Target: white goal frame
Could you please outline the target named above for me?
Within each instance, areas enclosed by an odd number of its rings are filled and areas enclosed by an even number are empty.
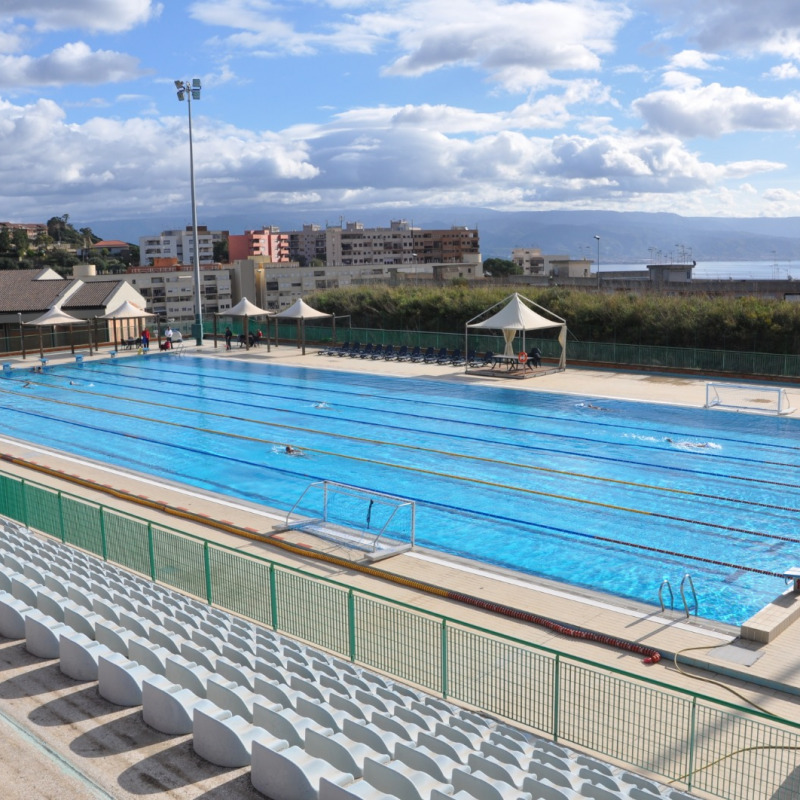
[[[751,413],[787,415],[795,411],[791,404],[785,387],[745,384],[736,384],[720,382],[708,382],[706,386],[706,397],[705,408],[715,408]]]
[[[309,484],[287,515],[284,530],[300,530],[337,543],[347,549],[360,551],[373,561],[388,557],[413,548],[415,543],[416,502],[404,498],[333,481],[324,480]]]

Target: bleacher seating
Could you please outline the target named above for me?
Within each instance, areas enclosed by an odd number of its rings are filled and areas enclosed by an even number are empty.
[[[252,786],[273,800],[375,800],[394,797],[403,800],[514,800],[519,797],[545,800],[690,800],[690,796],[498,721],[411,688],[141,578],[81,552],[40,537],[13,522],[0,518],[0,636],[24,641],[28,652],[43,659],[58,659],[61,672],[77,681],[96,681],[99,694],[116,705],[142,708],[143,722],[165,735],[192,735],[195,753],[211,763],[225,768],[251,765]]]

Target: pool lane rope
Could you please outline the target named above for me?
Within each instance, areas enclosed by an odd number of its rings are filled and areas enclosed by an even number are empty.
[[[387,467],[450,480],[454,480],[563,501],[576,503],[705,527],[779,541],[800,543],[796,538],[707,522],[703,522],[657,512],[638,509],[505,484],[478,478],[471,478],[363,457],[305,447],[304,451]],[[772,577],[783,577],[783,573],[718,560],[626,541],[596,534],[569,532],[574,535],[620,546],[713,565],[729,569]],[[274,446],[280,442],[227,432],[108,409],[102,409],[46,398],[39,398],[51,403],[102,412],[111,415],[148,422],[154,422],[176,428],[195,431],[228,438],[257,442]],[[268,423],[263,424],[297,431],[314,432],[306,428]],[[368,443],[383,444],[379,441],[345,435],[339,437]],[[494,462],[508,465],[524,467],[510,462]],[[405,448],[416,449],[410,445],[397,445]]]
[[[667,487],[517,462],[460,453],[398,442],[392,442],[347,434],[322,431],[312,428],[226,414],[219,412],[182,409],[184,412],[295,432],[315,435],[386,447],[392,447],[460,459],[504,466],[585,480],[631,487],[651,491],[719,501],[730,501],[727,497],[672,487]],[[38,396],[41,401],[150,422],[203,432],[223,437],[227,436],[274,445],[275,441],[178,423],[156,418]],[[796,483],[765,480],[744,476],[726,476],[722,476],[737,481],[762,483],[768,485],[796,488]],[[747,505],[781,511],[800,512],[800,508],[748,500],[743,502]],[[136,402],[128,398],[71,387],[74,391],[108,400],[117,400],[123,402]],[[349,458],[342,454],[311,448],[304,448],[310,452]],[[173,410],[174,405],[148,400],[148,405]],[[770,534],[762,534],[741,529],[729,528],[731,530],[769,538],[777,538]],[[3,388],[0,392],[26,397],[31,395]],[[286,413],[297,413],[293,409],[274,409]],[[637,510],[622,508],[637,513],[650,513]],[[800,543],[797,539],[787,538],[786,541]],[[579,502],[592,502],[578,500],[574,498],[563,498]],[[675,517],[677,521],[694,522]]]
[[[643,663],[650,665],[659,663],[662,657],[658,650],[627,640],[563,623],[523,610],[399,575],[374,567],[355,563],[347,559],[297,546],[285,541],[180,508],[154,500],[33,462],[2,452],[0,459],[20,467],[33,470],[126,501],[238,536],[270,545],[302,557],[322,561],[449,600],[548,629],[563,636],[598,643],[644,656]]]

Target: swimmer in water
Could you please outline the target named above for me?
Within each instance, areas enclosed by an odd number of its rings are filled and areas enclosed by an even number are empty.
[[[317,409],[325,409],[329,408],[328,404],[324,402],[316,402],[313,407]]]
[[[285,446],[285,454],[289,455],[298,456],[302,456],[303,452],[295,448],[290,445]]]

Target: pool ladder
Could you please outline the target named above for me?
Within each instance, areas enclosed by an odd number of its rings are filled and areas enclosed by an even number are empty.
[[[680,586],[680,594],[686,616],[689,617],[692,612],[697,616],[699,607],[696,593],[691,576],[688,573],[683,576]],[[668,579],[664,578],[659,588],[658,595],[662,613],[665,610],[664,593],[665,587],[669,595],[670,611],[674,610],[674,594],[670,583]],[[687,587],[691,594],[690,598],[691,604],[687,598]]]

